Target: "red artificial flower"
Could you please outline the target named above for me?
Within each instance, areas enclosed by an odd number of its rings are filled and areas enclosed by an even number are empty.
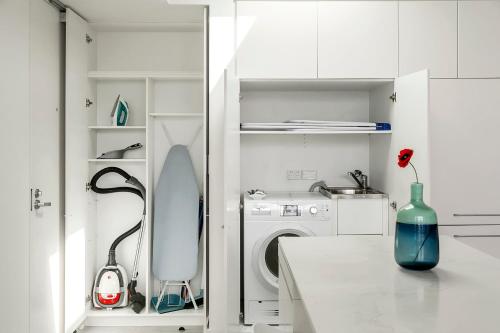
[[[406,149],[401,150],[398,157],[398,164],[401,168],[405,168],[409,164],[411,159],[413,155],[413,150],[411,149],[406,148]]]

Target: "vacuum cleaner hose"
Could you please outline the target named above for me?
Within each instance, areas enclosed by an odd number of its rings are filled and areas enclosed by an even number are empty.
[[[90,184],[92,191],[101,194],[107,194],[121,192],[127,192],[135,194],[144,200],[145,194],[144,186],[134,177],[130,176],[128,173],[121,169],[116,167],[107,167],[96,173],[92,178]],[[127,183],[128,183],[141,189],[140,190],[136,188],[128,187],[101,188],[97,186],[97,183],[100,178],[109,173],[115,173],[120,175],[125,178]],[[141,227],[142,220],[133,227],[122,234],[116,239],[115,239],[110,248],[108,256],[108,265],[116,265],[116,259],[115,254],[118,244],[126,238],[138,231]]]

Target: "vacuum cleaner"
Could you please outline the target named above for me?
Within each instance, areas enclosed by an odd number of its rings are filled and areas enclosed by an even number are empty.
[[[92,296],[94,308],[99,308],[110,309],[124,307],[130,305],[135,313],[140,313],[145,306],[145,296],[136,291],[138,272],[138,267],[142,244],[143,236],[145,228],[146,199],[146,192],[144,187],[137,179],[118,167],[107,167],[96,173],[91,180],[90,184],[93,191],[100,194],[107,194],[119,192],[127,192],[132,193],[142,198],[144,202],[144,206],[141,220],[136,225],[119,236],[112,244],[109,250],[107,263],[98,272],[95,278]],[[120,242],[133,234],[139,230],[138,241],[133,266],[133,270],[131,279],[129,283],[126,270],[116,262],[116,249]],[[109,173],[114,173],[118,174],[124,178],[126,183],[134,187],[125,187],[101,188],[96,185],[100,178]]]

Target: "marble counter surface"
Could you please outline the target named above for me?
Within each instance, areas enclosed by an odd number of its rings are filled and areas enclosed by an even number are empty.
[[[401,269],[393,260],[393,237],[343,236],[337,237],[280,238],[280,248],[284,261],[291,273],[300,298],[303,302],[313,330],[318,333],[385,333],[392,332],[447,333],[500,332],[500,260],[494,258],[448,237],[441,237],[441,258],[437,267],[430,271],[418,272]]]

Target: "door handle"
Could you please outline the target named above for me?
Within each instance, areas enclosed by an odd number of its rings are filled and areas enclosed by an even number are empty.
[[[42,202],[38,199],[34,201],[34,208],[38,210],[39,209],[43,207],[49,207],[51,206],[51,202]]]

